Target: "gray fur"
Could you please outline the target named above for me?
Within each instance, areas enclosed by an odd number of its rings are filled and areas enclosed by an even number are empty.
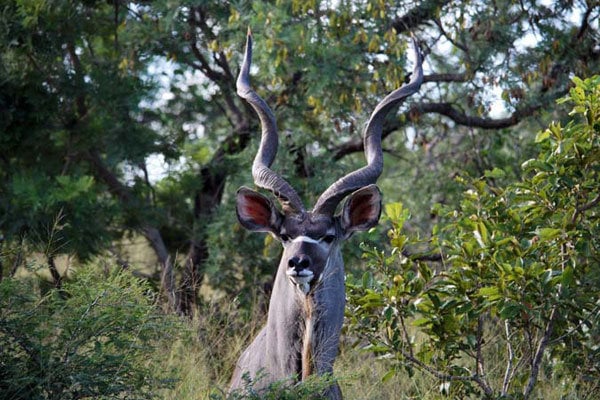
[[[285,251],[276,276],[269,306],[267,324],[241,356],[237,363],[231,384],[232,391],[244,387],[243,375],[247,372],[252,380],[262,377],[253,387],[259,390],[272,382],[289,380],[290,384],[297,382],[302,372],[299,368],[305,319],[303,303],[303,294],[284,273],[288,267]],[[332,246],[328,263],[323,272],[324,276],[309,294],[314,301],[313,340],[313,356],[315,372],[320,375],[333,373],[333,365],[338,353],[339,341],[344,314],[345,301],[344,288],[344,267],[338,243]],[[329,389],[329,397],[334,399],[342,397],[338,385]]]

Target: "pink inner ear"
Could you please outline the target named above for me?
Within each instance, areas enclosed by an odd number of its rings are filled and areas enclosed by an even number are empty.
[[[371,194],[366,194],[366,195],[355,198],[352,199],[351,209],[351,213],[350,217],[352,226],[358,226],[366,224],[373,220],[377,216],[373,214],[376,212],[375,207],[373,207],[372,196]]]
[[[242,212],[244,218],[252,220],[256,225],[264,226],[268,226],[270,222],[271,213],[269,208],[264,204],[261,198],[253,196],[244,196],[243,203],[240,211]]]

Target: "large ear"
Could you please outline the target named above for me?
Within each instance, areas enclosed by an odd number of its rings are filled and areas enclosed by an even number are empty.
[[[278,233],[281,222],[283,217],[279,210],[273,204],[270,199],[255,191],[246,187],[241,187],[237,193],[237,204],[236,209],[239,222],[247,229],[251,231]]]
[[[377,225],[381,214],[382,204],[382,196],[380,191],[375,184],[371,184],[356,191],[349,196],[344,205],[341,217],[341,225],[345,236],[347,236],[356,231],[365,231]]]

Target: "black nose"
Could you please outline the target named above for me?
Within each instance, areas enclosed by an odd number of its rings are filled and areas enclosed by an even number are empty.
[[[307,256],[304,255],[300,256],[295,256],[289,259],[288,264],[288,268],[293,268],[298,272],[302,270],[307,269],[310,265],[310,258]]]

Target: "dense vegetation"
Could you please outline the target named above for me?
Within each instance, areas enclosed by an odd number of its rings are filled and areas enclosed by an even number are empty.
[[[259,130],[255,116],[235,94],[235,78],[248,25],[256,35],[253,84],[275,109],[282,138],[276,166],[307,200],[312,200],[338,176],[362,163],[361,126],[377,100],[404,82],[412,60],[405,58],[409,34],[417,35],[425,55],[425,81],[420,92],[385,122],[386,169],[380,183],[385,196],[387,215],[381,228],[347,243],[349,304],[347,332],[338,374],[349,398],[426,397],[596,398],[600,367],[598,242],[600,97],[600,7],[594,2],[432,1],[190,1],[122,2],[51,0],[11,0],[0,4],[0,390],[3,398],[151,398],[220,397],[241,346],[260,324],[265,295],[280,250],[277,243],[239,228],[232,203],[237,187],[251,183],[250,168]],[[379,361],[373,370],[356,369],[357,360],[375,356]],[[296,388],[289,398],[310,396],[304,388]]]
[[[368,348],[377,355],[390,355],[394,359],[388,378],[404,367],[410,374],[413,368],[423,369],[447,383],[444,390],[454,396],[530,398],[540,376],[561,381],[561,395],[594,396],[599,394],[600,353],[599,342],[600,292],[599,223],[597,206],[600,202],[600,75],[584,81],[574,78],[576,85],[562,102],[572,103],[571,119],[564,127],[557,123],[540,132],[536,139],[541,150],[538,156],[523,163],[523,178],[506,185],[497,185],[495,179],[505,176],[501,169],[493,169],[480,178],[459,178],[467,187],[459,207],[436,208],[444,218],[426,241],[405,235],[402,230],[410,215],[399,203],[387,205],[387,215],[392,224],[389,234],[392,247],[389,252],[372,249],[366,253],[372,267],[359,282],[349,284],[351,304],[348,314],[353,330],[369,342]],[[441,265],[429,262],[436,257]]]

